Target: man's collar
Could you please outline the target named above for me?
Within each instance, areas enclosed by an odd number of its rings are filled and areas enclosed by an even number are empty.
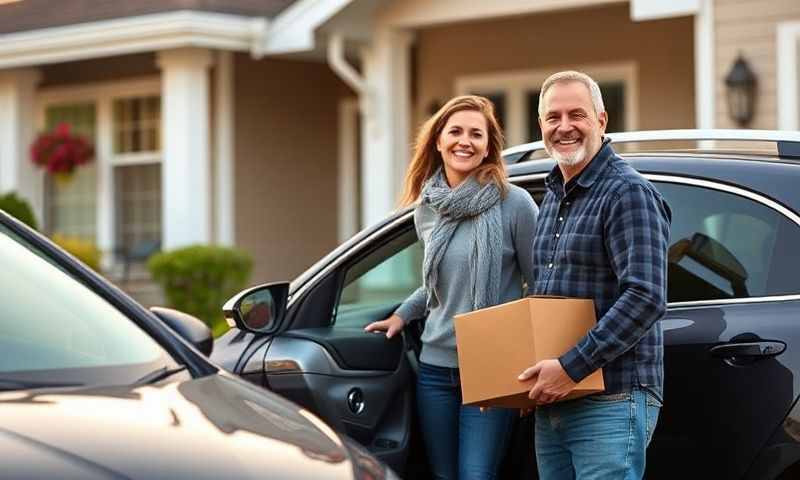
[[[611,140],[608,138],[604,138],[600,149],[585,168],[578,174],[576,181],[580,186],[587,189],[591,187],[600,176],[609,159],[616,154],[610,144]],[[545,184],[549,188],[555,185],[563,183],[563,175],[557,163],[545,180]]]

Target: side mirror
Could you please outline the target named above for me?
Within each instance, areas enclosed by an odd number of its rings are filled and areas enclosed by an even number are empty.
[[[161,307],[151,307],[150,311],[186,340],[196,347],[204,355],[209,356],[213,349],[213,337],[212,332],[206,324],[197,318],[177,310]]]
[[[242,330],[257,333],[269,333],[277,329],[285,316],[290,282],[276,282],[253,287],[237,294],[226,302],[223,307],[223,313],[229,326],[238,328]]]

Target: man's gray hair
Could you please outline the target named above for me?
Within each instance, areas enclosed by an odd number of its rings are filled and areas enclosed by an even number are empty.
[[[546,92],[556,83],[579,82],[585,85],[588,89],[590,93],[592,102],[596,115],[605,111],[602,95],[598,84],[589,76],[581,72],[575,71],[562,71],[552,75],[545,80],[540,91],[539,99],[538,112],[540,118],[543,112],[544,104],[543,100]]]

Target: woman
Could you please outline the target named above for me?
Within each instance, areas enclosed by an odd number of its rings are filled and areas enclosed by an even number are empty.
[[[532,281],[532,243],[538,209],[531,197],[525,190],[509,184],[501,154],[503,139],[491,102],[480,96],[460,96],[449,101],[423,125],[418,136],[412,161],[406,175],[402,205],[418,202],[414,215],[417,232],[424,244],[423,286],[408,298],[390,318],[367,325],[366,331],[386,331],[387,338],[397,334],[408,321],[426,316],[417,386],[417,405],[431,469],[437,479],[490,479],[496,477],[517,410],[494,408],[482,411],[478,407],[462,406],[453,315],[518,299],[522,294],[522,276]]]

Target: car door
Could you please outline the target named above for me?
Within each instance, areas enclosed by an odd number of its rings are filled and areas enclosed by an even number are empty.
[[[696,478],[741,478],[762,447],[781,424],[797,396],[800,363],[799,292],[796,275],[800,270],[798,256],[794,251],[800,243],[800,229],[797,215],[764,196],[731,185],[675,176],[650,176],[672,208],[673,216],[668,263],[668,312],[663,321],[665,348],[665,402],[648,454],[647,478],[671,478],[691,472]]]
[[[346,251],[308,282],[308,287],[295,291],[282,330],[264,345],[263,361],[265,386],[307,408],[322,418],[332,427],[356,440],[402,475],[413,443],[411,439],[414,414],[412,356],[406,355],[410,344],[404,340],[410,335],[397,336],[390,340],[382,334],[364,332],[364,327],[371,322],[384,319],[419,286],[422,255],[410,215],[406,214],[385,229],[381,229]]]

